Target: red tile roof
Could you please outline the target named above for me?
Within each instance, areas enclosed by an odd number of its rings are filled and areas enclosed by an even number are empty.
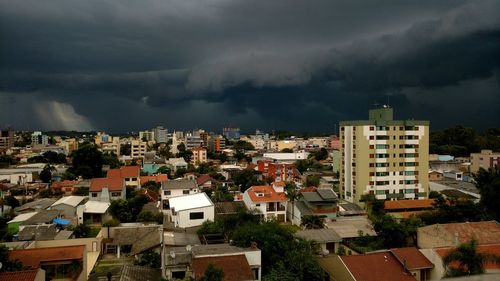
[[[32,270],[19,271],[11,272],[1,272],[0,275],[0,281],[34,281],[38,272],[38,269],[34,269]]]
[[[73,188],[75,184],[79,183],[79,181],[75,181],[66,180],[59,182],[55,182],[51,184],[51,188],[54,189],[60,189],[64,187],[67,188],[65,187]]]
[[[198,186],[203,184],[207,182],[208,181],[213,181],[213,177],[212,179],[209,175],[203,174],[204,175],[200,175],[196,180]]]
[[[192,261],[192,267],[195,274],[195,279],[198,280],[203,276],[209,264],[213,264],[214,266],[223,270],[224,274],[224,280],[233,281],[254,280],[254,277],[252,271],[244,254],[238,255],[222,256],[210,257],[194,258]]]
[[[277,181],[279,182],[275,182],[274,181],[273,186],[280,187],[285,187],[286,185],[287,184],[283,181]]]
[[[164,174],[156,174],[158,175],[146,176],[141,176],[140,178],[141,184],[143,184],[149,181],[153,181],[159,183],[163,182],[168,181],[168,175]]]
[[[247,191],[250,198],[253,202],[281,202],[288,201],[287,197],[286,197],[285,193],[281,192],[276,192],[272,186],[251,186]],[[263,196],[257,196],[257,194],[263,194]]]
[[[123,178],[131,178],[136,177],[137,179],[140,175],[140,167],[138,166],[125,166],[118,169],[110,169],[107,173],[107,177],[110,178],[114,178],[118,177]]]
[[[401,248],[391,249],[390,251],[399,261],[402,264],[406,263],[406,267],[410,270],[419,269],[430,268],[434,267],[433,263],[426,258],[417,248],[413,247],[409,247],[405,248]]]
[[[9,254],[9,259],[14,260],[18,260],[24,264],[22,265],[28,266],[34,268],[38,268],[41,262],[54,262],[61,261],[78,260],[83,259],[83,255],[85,250],[85,245],[79,245],[77,246],[51,247],[49,248],[40,248],[17,250],[12,250]]]
[[[465,243],[473,239],[477,240],[479,244],[497,244],[500,240],[500,224],[495,221],[485,221],[481,222],[452,223],[450,223],[441,225],[447,232],[453,235],[458,234],[458,238],[460,243]]]
[[[89,191],[94,192],[98,192],[102,191],[103,188],[108,188],[109,191],[120,191],[123,189],[124,185],[124,179],[122,178],[93,178],[90,183],[90,186]]]
[[[477,251],[478,253],[487,254],[491,254],[495,255],[500,256],[500,244],[489,244],[485,245],[478,245],[477,247]],[[442,258],[443,258],[454,248],[450,247],[446,247],[442,248],[438,248],[434,249],[437,254]],[[488,262],[484,264],[485,269],[500,269],[500,263]],[[458,266],[458,264],[453,264],[452,262],[451,267]]]
[[[408,209],[418,209],[429,208],[433,208],[432,204],[436,201],[433,199],[421,199],[419,200],[407,200],[385,201],[384,204],[384,209],[387,210]]]
[[[389,252],[385,252],[383,253],[376,253],[360,255],[344,256],[340,257],[349,271],[350,271],[356,280],[371,281],[389,280],[396,281],[417,281],[411,274],[405,272],[401,263]]]

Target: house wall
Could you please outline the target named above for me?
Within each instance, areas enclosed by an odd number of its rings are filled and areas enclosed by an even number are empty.
[[[173,216],[173,222],[179,227],[185,228],[190,227],[198,226],[202,224],[204,221],[209,220],[214,221],[214,216],[215,214],[214,209],[214,205],[206,207],[191,209],[188,210],[178,211],[176,216]],[[190,213],[194,213],[192,212],[203,212],[204,214],[203,219],[191,220],[190,217]]]
[[[433,225],[417,228],[417,244],[420,249],[432,248],[441,247],[454,246],[458,244],[454,235],[443,230],[442,226],[435,224],[437,225]]]
[[[330,275],[330,280],[333,281],[356,281],[343,262],[340,258],[339,256],[333,256],[330,258],[328,258],[328,262],[324,262],[320,261],[320,264],[323,269]]]
[[[434,264],[434,268],[431,269],[428,277],[427,280],[437,280],[441,279],[444,275],[445,271],[443,263],[441,257],[432,249],[420,249],[419,251],[430,261]]]
[[[261,255],[261,251],[259,250],[250,250],[252,251],[247,251],[245,252],[245,256],[251,268],[258,268],[258,277],[260,278],[256,279],[256,280],[260,281],[262,278],[262,270]]]
[[[65,218],[71,218],[76,216],[76,212],[77,208],[74,207],[66,204],[59,204],[57,205],[52,207],[49,209],[55,210],[59,210],[63,213],[60,214]]]
[[[45,270],[44,270],[40,268],[37,273],[35,277],[34,281],[45,281]]]

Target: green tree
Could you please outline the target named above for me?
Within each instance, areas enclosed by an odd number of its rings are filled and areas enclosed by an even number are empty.
[[[238,186],[241,192],[243,192],[253,185],[259,185],[263,183],[259,181],[256,176],[257,172],[253,170],[249,170],[245,169],[238,172],[234,174],[233,178],[232,178],[236,186]]]
[[[310,187],[315,186],[313,187],[318,187],[320,182],[320,178],[318,176],[312,175],[308,175],[306,178],[306,184],[305,182],[306,187]]]
[[[232,148],[237,151],[238,150],[246,151],[251,150],[255,150],[255,147],[250,143],[242,140],[238,140],[233,144]]]
[[[16,260],[13,260],[15,261],[9,259],[9,250],[5,245],[1,244],[0,245],[0,262],[2,265],[1,269],[0,267],[0,272],[5,272],[18,271],[23,270],[23,265],[20,261]]]
[[[292,220],[296,217],[294,217],[295,201],[299,200],[301,198],[301,194],[294,182],[286,182],[285,185],[285,193],[288,199],[291,203],[292,205],[291,216],[292,218],[288,220],[290,221]]]
[[[169,175],[171,173],[171,169],[169,167],[165,166],[162,166],[158,168],[156,172],[156,173],[165,174]]]
[[[45,183],[50,183],[52,179],[52,173],[57,170],[56,169],[55,167],[49,164],[46,164],[40,173],[39,178],[40,176],[40,180]]]
[[[154,181],[149,181],[141,185],[142,189],[143,188],[152,190],[156,192],[161,188],[161,184]]]
[[[489,261],[497,263],[500,263],[500,256],[488,254],[479,253],[477,250],[477,240],[472,240],[468,242],[460,245],[455,249],[449,252],[443,259],[444,266],[446,270],[445,276],[448,277],[471,275],[481,274],[485,272],[484,268],[484,264]]]
[[[9,206],[13,209],[20,206],[20,202],[13,196],[7,196],[3,199],[5,200],[5,204]]]
[[[161,258],[160,254],[152,250],[151,250],[144,252],[135,263],[141,266],[145,266],[153,268],[161,268]]]
[[[117,199],[119,200],[114,200],[112,201],[109,209],[114,218],[118,219],[121,222],[132,222],[133,220],[133,215],[127,200],[121,199]]]
[[[476,185],[480,192],[481,198],[481,205],[490,213],[494,216],[497,221],[500,221],[500,167],[495,167],[497,168],[487,170],[481,168],[478,173],[473,176],[476,182]]]
[[[94,144],[87,143],[80,146],[73,154],[72,160],[73,168],[72,172],[77,175],[80,175],[85,178],[100,177],[102,176],[102,166],[104,162],[102,152],[100,152]]]
[[[104,153],[102,157],[104,166],[105,165],[109,165],[111,169],[118,168],[121,166],[120,161],[119,161],[117,156],[115,153],[111,152],[112,153]]]
[[[320,150],[312,152],[309,156],[308,158],[313,158],[317,161],[319,161],[324,160],[328,158],[328,152],[325,148],[321,148]]]
[[[122,144],[120,147],[120,155],[131,155],[131,144],[129,143],[125,144]]]
[[[325,216],[311,215],[304,215],[306,216],[302,216],[301,225],[305,227],[307,229],[321,229],[325,228],[324,217]]]
[[[403,225],[397,222],[392,216],[388,215],[384,215],[378,220],[374,224],[374,228],[377,233],[379,238],[387,248],[392,248],[407,247],[407,237],[409,237],[408,229]]]
[[[222,269],[217,267],[210,263],[205,271],[203,276],[200,279],[200,281],[220,281],[224,280],[224,273]]]
[[[91,229],[88,225],[84,224],[80,224],[76,226],[75,226],[73,230],[73,235],[74,233],[75,238],[84,238],[88,237],[91,231]]]

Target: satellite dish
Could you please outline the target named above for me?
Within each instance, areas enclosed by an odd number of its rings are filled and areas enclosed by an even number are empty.
[[[186,247],[186,251],[189,252],[191,252],[192,246],[191,245],[187,245]]]

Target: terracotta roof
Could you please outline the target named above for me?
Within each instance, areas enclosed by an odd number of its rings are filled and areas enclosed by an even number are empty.
[[[477,251],[478,253],[487,254],[491,254],[495,255],[500,256],[500,244],[490,244],[486,245],[478,245],[477,247]],[[446,247],[442,248],[438,248],[434,249],[437,254],[442,258],[443,258],[454,248],[450,247]],[[485,269],[500,269],[500,263],[488,262],[484,264]],[[451,267],[458,266],[458,264],[451,263]]]
[[[421,199],[419,200],[407,200],[385,201],[384,204],[384,209],[387,210],[408,209],[416,209],[429,208],[433,208],[432,204],[436,201],[433,199]]]
[[[401,264],[406,264],[406,268],[410,270],[419,269],[432,268],[434,267],[433,263],[428,260],[417,248],[413,247],[409,247],[405,248],[401,248],[391,249],[390,252],[398,259]]]
[[[446,231],[454,235],[456,233],[458,234],[458,238],[460,243],[465,243],[473,239],[477,240],[479,244],[497,244],[500,240],[500,224],[495,221],[484,221],[482,222],[451,223],[441,225]]]
[[[209,264],[213,264],[214,266],[223,270],[224,274],[224,280],[233,281],[254,280],[254,277],[252,271],[244,254],[238,255],[220,256],[197,258],[192,259],[192,267],[195,274],[195,279],[198,280],[203,276]]]
[[[250,199],[254,202],[274,202],[278,201],[281,202],[288,201],[287,197],[286,197],[285,193],[280,192],[280,193],[276,192],[272,186],[252,186],[246,191],[250,197]],[[258,196],[257,194],[262,194],[262,196]]]
[[[389,280],[396,281],[417,281],[411,274],[405,272],[401,263],[389,252],[384,252],[382,253],[376,253],[360,255],[342,256],[340,258],[356,280],[371,281]]]
[[[11,272],[1,272],[0,275],[0,281],[34,281],[38,272],[38,269],[34,269],[32,270],[19,271]]]
[[[73,188],[75,184],[79,183],[79,181],[75,181],[66,180],[59,182],[55,182],[51,184],[51,188],[54,189],[60,189],[64,187],[65,188]]]
[[[274,181],[273,186],[280,187],[285,187],[286,185],[286,183],[282,181],[278,181],[280,182],[275,182]]]
[[[124,185],[124,179],[122,178],[93,178],[91,181],[89,191],[94,192],[98,192],[102,191],[103,188],[108,188],[109,191],[120,191],[123,189]]]
[[[140,178],[141,184],[143,184],[149,181],[153,181],[159,183],[163,182],[168,181],[168,175],[164,174],[156,174],[158,175],[146,176],[141,176]]]
[[[23,263],[23,265],[35,268],[39,267],[41,262],[54,262],[59,261],[78,260],[83,259],[83,255],[85,250],[85,245],[79,245],[77,246],[51,247],[49,248],[40,248],[17,250],[12,250],[9,254],[9,259],[14,260],[18,260]]]
[[[158,202],[160,195],[156,192],[152,190],[146,189],[141,189],[136,192],[143,194],[147,197],[147,198],[149,202]]]
[[[123,178],[139,177],[140,175],[140,167],[138,166],[125,166],[118,169],[110,169],[107,173],[107,177],[110,178],[114,178],[118,177]]]
[[[200,175],[196,180],[198,186],[203,184],[208,181],[213,181],[215,180],[208,175],[204,174],[202,175]]]

